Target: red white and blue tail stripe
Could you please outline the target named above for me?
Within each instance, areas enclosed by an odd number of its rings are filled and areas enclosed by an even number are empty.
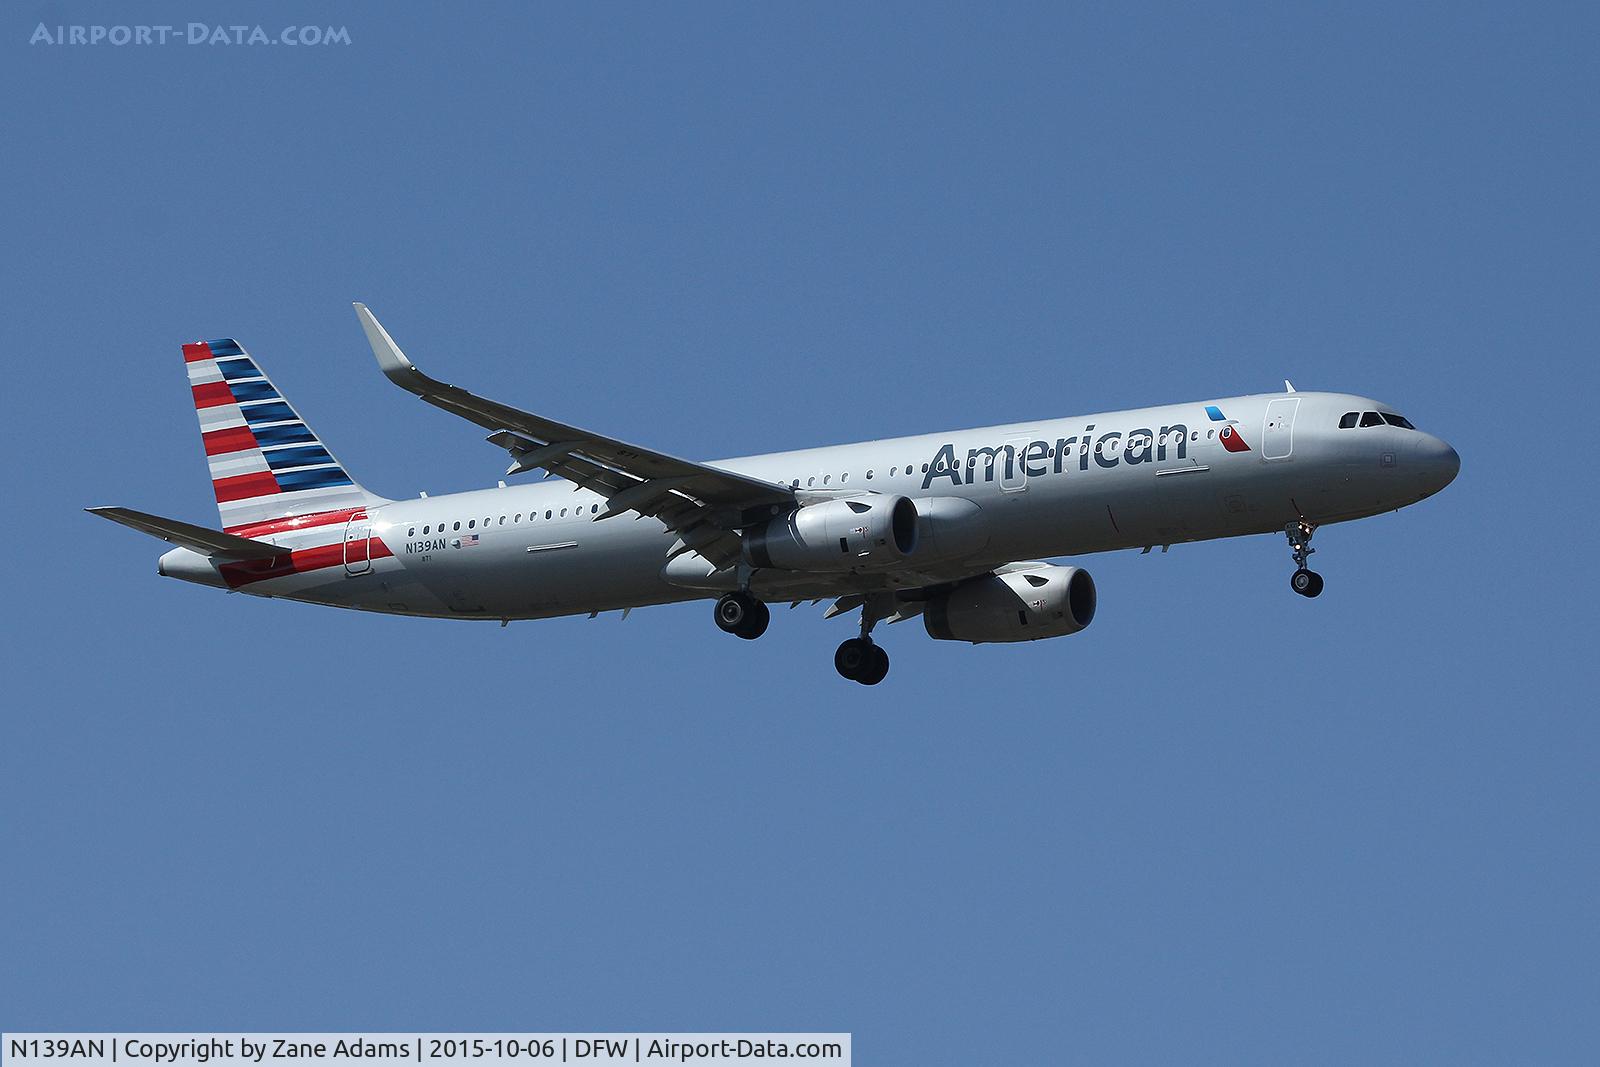
[[[236,341],[225,339],[183,345],[183,352],[223,529],[232,531],[280,518],[366,506],[382,502],[355,483],[339,463]]]

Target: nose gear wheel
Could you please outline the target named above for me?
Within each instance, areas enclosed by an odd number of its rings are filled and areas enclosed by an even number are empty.
[[[1285,531],[1296,567],[1290,581],[1291,589],[1296,593],[1308,598],[1314,598],[1322,592],[1324,584],[1322,576],[1306,567],[1308,559],[1316,550],[1309,546],[1315,529],[1314,525],[1302,519],[1288,525]]]

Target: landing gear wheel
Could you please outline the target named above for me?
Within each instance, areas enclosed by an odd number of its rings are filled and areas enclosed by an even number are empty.
[[[1320,575],[1308,569],[1306,565],[1309,558],[1316,550],[1309,546],[1315,529],[1314,525],[1302,519],[1287,526],[1285,532],[1291,548],[1296,569],[1291,578],[1291,587],[1295,593],[1310,598],[1318,596],[1323,588],[1323,580]]]
[[[889,658],[884,648],[872,644],[868,663],[857,676],[855,680],[864,685],[871,686],[880,683],[886,676],[889,670]]]
[[[1308,598],[1314,598],[1322,592],[1324,585],[1324,581],[1321,574],[1302,568],[1296,570],[1291,577],[1291,587],[1293,591]]]
[[[858,676],[871,660],[871,650],[875,647],[869,640],[862,638],[852,638],[841,643],[836,651],[834,662],[837,672],[843,677],[850,680],[858,680]]]
[[[737,637],[747,640],[753,640],[758,638],[766,632],[770,622],[770,612],[768,606],[760,601],[753,601],[753,609],[749,614],[746,625],[735,631]]]
[[[835,654],[835,668],[841,676],[864,685],[876,685],[886,677],[889,669],[889,658],[886,652],[867,638],[853,638],[842,642]]]
[[[770,621],[770,612],[766,605],[746,592],[724,594],[716,603],[714,617],[719,628],[726,632],[747,640],[753,640],[761,636],[766,630]]]

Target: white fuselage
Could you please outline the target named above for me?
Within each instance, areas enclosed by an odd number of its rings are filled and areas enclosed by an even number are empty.
[[[966,578],[1009,562],[1278,531],[1298,520],[1318,525],[1368,516],[1419,501],[1449,484],[1459,463],[1450,447],[1428,433],[1391,425],[1339,428],[1341,414],[1384,407],[1370,400],[1340,393],[1255,395],[721,460],[712,466],[795,487],[803,502],[870,493],[963,498],[981,509],[985,537],[959,558],[945,558],[908,572],[807,574],[758,570],[746,575],[752,593],[769,600],[795,600]],[[253,572],[251,564],[217,565],[184,548],[163,556],[162,573],[257,594],[395,614],[517,620],[604,611],[711,596],[740,580],[732,568],[686,585],[680,573],[662,574],[678,538],[657,520],[628,513],[604,519],[605,498],[553,478],[537,483],[386,503],[296,529],[291,519],[248,534],[294,550],[294,565]]]

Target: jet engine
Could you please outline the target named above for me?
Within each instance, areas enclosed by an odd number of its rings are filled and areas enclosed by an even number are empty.
[[[988,643],[1029,641],[1074,634],[1090,625],[1096,610],[1096,588],[1088,572],[1076,567],[1062,567],[1053,565],[972,579],[928,601],[923,614],[926,630],[933,639]]]
[[[839,572],[890,567],[910,556],[918,546],[918,511],[913,502],[904,496],[874,495],[808,504],[776,518],[744,536],[745,561],[755,567],[820,572]]]

